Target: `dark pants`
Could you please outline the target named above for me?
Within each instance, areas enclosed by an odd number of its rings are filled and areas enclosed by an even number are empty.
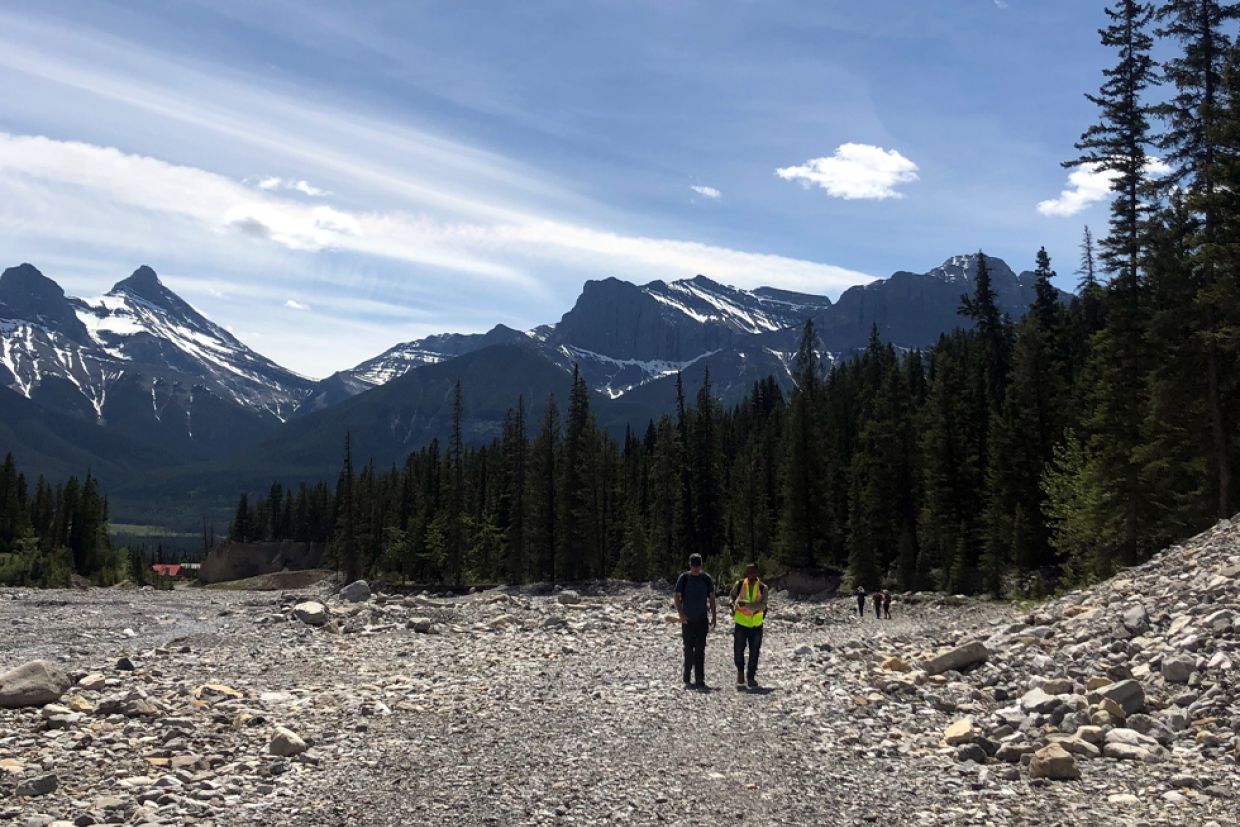
[[[885,619],[891,619],[890,608],[890,604],[885,602],[883,606],[884,615]]]
[[[760,651],[763,635],[763,626],[747,627],[737,624],[734,629],[734,660],[738,672],[744,671],[748,680],[753,681],[756,676]],[[749,648],[749,659],[746,671],[745,650],[747,643]]]
[[[881,602],[876,602],[874,605],[876,619],[882,619],[881,614],[882,605]]]
[[[857,597],[858,609],[858,613],[860,617],[864,617],[865,609],[865,597]]]
[[[692,620],[682,625],[682,636],[684,648],[684,660],[683,673],[685,682],[689,682],[691,669],[694,674],[695,683],[704,683],[704,666],[706,642],[710,622],[706,618],[699,620]]]

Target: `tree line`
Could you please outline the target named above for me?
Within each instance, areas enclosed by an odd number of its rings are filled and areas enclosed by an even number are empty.
[[[100,493],[98,480],[88,473],[83,480],[71,475],[66,482],[54,486],[39,475],[32,489],[23,473],[18,471],[13,456],[9,453],[0,467],[0,585],[66,586],[74,573],[101,585],[111,585],[126,577],[130,568],[127,554],[114,549],[109,538],[107,499]]]
[[[1076,295],[1062,302],[1046,250],[1035,255],[1036,301],[1019,321],[999,311],[984,255],[971,293],[961,297],[962,326],[924,351],[901,352],[874,337],[858,357],[823,366],[812,324],[806,324],[787,393],[773,377],[756,384],[744,402],[725,410],[713,397],[709,374],[692,400],[678,380],[674,411],[616,440],[592,419],[586,382],[575,374],[565,413],[557,400],[515,400],[499,440],[468,448],[461,438],[461,393],[457,387],[451,439],[411,453],[401,468],[356,467],[346,439],[344,465],[334,490],[274,491],[258,508],[239,509],[235,531],[305,538],[311,498],[318,504],[316,530],[350,576],[372,573],[451,583],[668,576],[694,551],[724,569],[754,558],[775,569],[840,568],[857,584],[1029,595],[1105,577],[1235,510],[1240,312],[1240,54],[1233,31],[1240,4],[1214,0],[1116,1],[1099,36],[1116,57],[1091,99],[1098,121],[1085,129],[1070,162],[1109,175],[1113,192],[1108,230],[1098,240],[1084,230]],[[1151,54],[1159,37],[1173,56],[1160,66]]]

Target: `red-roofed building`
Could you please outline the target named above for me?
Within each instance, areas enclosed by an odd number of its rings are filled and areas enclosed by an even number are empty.
[[[180,564],[151,564],[151,570],[158,575],[168,577],[181,577],[182,567]]]

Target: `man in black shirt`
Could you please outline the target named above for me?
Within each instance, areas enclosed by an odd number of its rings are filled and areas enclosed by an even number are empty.
[[[712,578],[702,570],[703,561],[701,555],[694,553],[689,559],[689,571],[680,574],[675,586],[674,600],[681,624],[684,652],[683,679],[686,688],[707,689],[704,678],[705,647],[709,628],[714,628],[716,620],[716,593]],[[691,684],[691,670],[694,680]]]

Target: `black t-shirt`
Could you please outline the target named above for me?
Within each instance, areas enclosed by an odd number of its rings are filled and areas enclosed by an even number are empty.
[[[715,595],[715,589],[711,577],[704,572],[696,576],[684,571],[679,577],[675,585],[675,592],[682,596],[682,610],[687,619],[691,621],[707,620],[709,616],[709,597]]]

